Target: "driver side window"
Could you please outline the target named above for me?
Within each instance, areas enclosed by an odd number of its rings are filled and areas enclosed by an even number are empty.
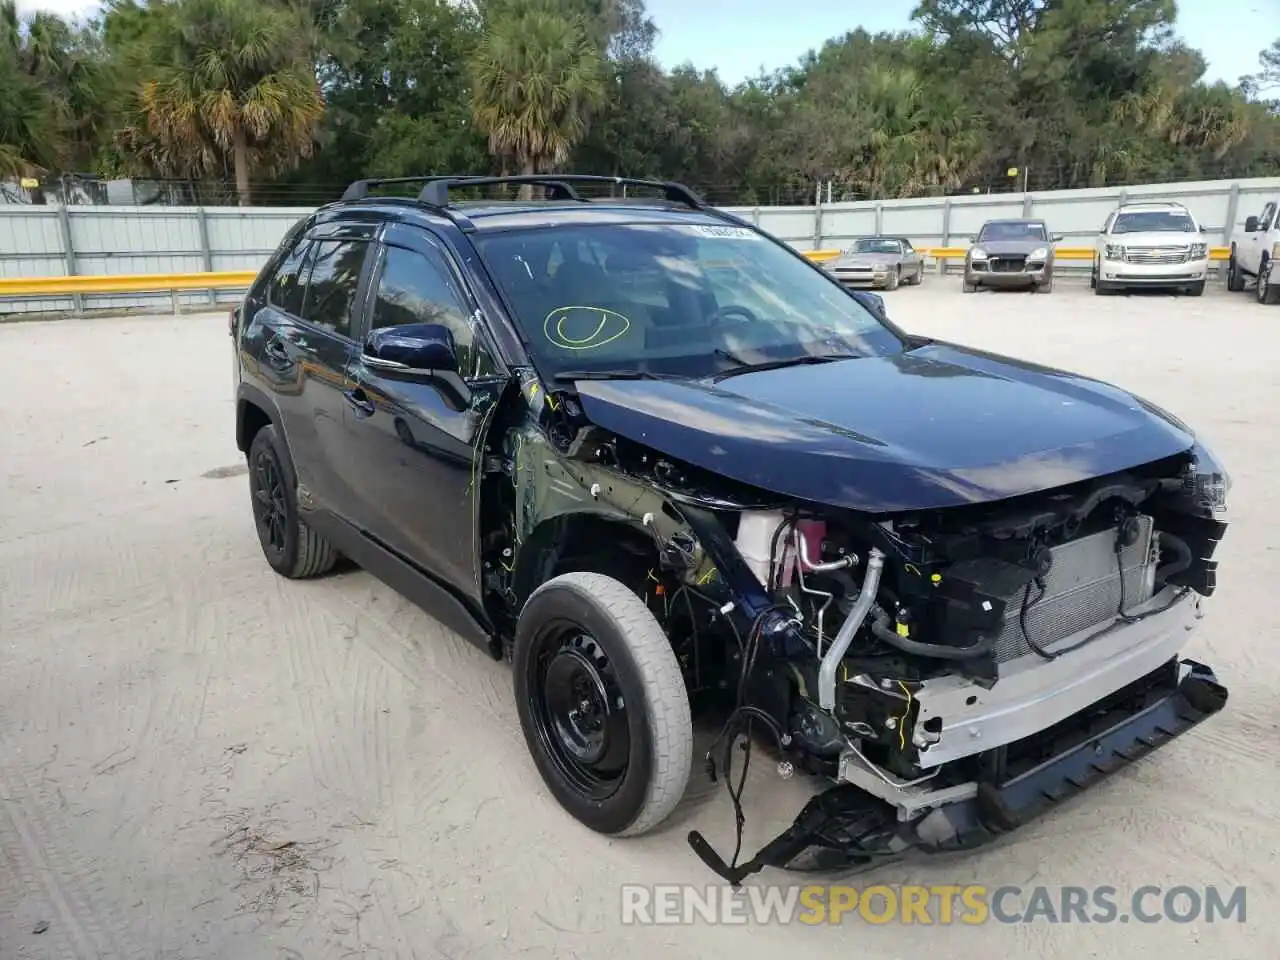
[[[452,333],[459,363],[459,374],[465,381],[494,375],[497,368],[492,356],[475,329],[464,297],[453,280],[442,255],[434,252],[430,255],[396,246],[387,246],[385,259],[379,277],[372,310],[371,330],[408,324],[438,324],[447,327]]]

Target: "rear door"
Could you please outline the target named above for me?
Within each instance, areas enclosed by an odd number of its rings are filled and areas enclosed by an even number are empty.
[[[312,228],[286,256],[269,287],[266,306],[258,312],[253,333],[261,380],[274,398],[298,480],[300,502],[345,515],[349,496],[335,465],[343,456],[345,391],[348,387],[348,369],[355,351],[352,336],[360,294],[367,281],[367,268],[374,230],[371,224],[327,224]]]
[[[904,239],[900,241],[904,256],[903,261],[903,270],[902,272],[904,277],[912,277],[922,273],[922,265],[918,253],[911,244],[909,240]]]
[[[412,323],[444,324],[451,330],[457,349],[461,376],[471,390],[470,402],[461,405],[436,383],[403,377],[364,365],[357,349],[351,367],[352,385],[345,414],[350,455],[344,462],[347,485],[355,491],[353,520],[364,532],[426,572],[476,601],[481,595],[478,561],[478,494],[483,438],[506,381],[489,340],[478,321],[479,309],[454,257],[434,236],[418,226],[393,225],[384,233],[372,272],[362,335],[373,329]]]

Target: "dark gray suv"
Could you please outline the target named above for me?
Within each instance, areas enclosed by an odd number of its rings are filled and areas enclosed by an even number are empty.
[[[987,221],[972,240],[973,244],[966,254],[963,287],[964,293],[974,292],[980,287],[1028,289],[1032,292],[1052,292],[1055,255],[1053,245],[1061,240],[1062,236],[1051,236],[1043,220],[1003,219]]]

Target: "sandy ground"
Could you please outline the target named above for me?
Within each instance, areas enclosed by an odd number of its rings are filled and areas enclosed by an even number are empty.
[[[1278,626],[1267,604],[1280,572],[1275,542],[1280,449],[1273,431],[1280,398],[1280,313],[1241,296],[1092,298],[1082,286],[1063,284],[1052,297],[959,293],[959,281],[930,279],[887,296],[893,316],[909,328],[1116,380],[1193,422],[1235,473],[1234,526],[1222,550],[1222,586],[1188,652],[1213,663],[1233,691],[1227,711],[1209,724],[997,847],[963,858],[900,864],[858,882],[1113,885],[1123,898],[1141,885],[1249,885],[1246,924],[873,926],[852,918],[844,927],[622,927],[620,883],[707,883],[712,877],[688,850],[683,833],[694,824],[722,848],[732,840],[732,812],[722,787],[698,781],[669,829],[643,840],[612,842],[581,829],[550,800],[524,750],[505,667],[487,660],[361,571],[301,584],[274,577],[259,554],[232,429],[231,357],[222,315],[0,324],[0,353],[10,374],[0,421],[0,958],[44,958],[613,957],[987,958],[1015,953],[1050,958],[1150,956],[1275,957],[1280,777],[1275,758]],[[783,826],[807,792],[805,783],[779,781],[764,765],[747,793],[749,847]]]

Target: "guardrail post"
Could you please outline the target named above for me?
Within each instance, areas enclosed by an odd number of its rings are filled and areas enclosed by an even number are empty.
[[[822,185],[821,181],[818,181],[815,194],[814,246],[815,250],[821,249],[823,241],[823,216]]]
[[[943,202],[942,225],[942,246],[945,248],[951,245],[950,238],[951,234],[950,229],[952,205],[950,197],[946,197]],[[936,271],[939,275],[945,273],[945,260],[941,258],[935,258],[935,263]]]
[[[198,231],[200,241],[202,258],[205,273],[213,273],[212,252],[209,239],[206,209],[201,205],[196,208]],[[216,306],[216,291],[211,288],[207,291],[211,306]],[[175,314],[176,312],[176,296],[175,298]]]
[[[1238,215],[1240,188],[1239,182],[1233,182],[1229,190],[1225,224],[1224,228],[1223,245],[1229,247]]]
[[[875,206],[874,217],[874,231],[877,236],[883,233],[883,204],[878,202]]]
[[[753,224],[759,229],[761,222],[761,210],[759,206],[754,207],[752,212]]]
[[[58,211],[59,228],[65,263],[66,276],[76,276],[76,259],[71,230],[68,205],[69,195],[67,184],[64,178],[61,202]],[[79,294],[73,294],[73,312],[78,315],[83,314],[84,310],[84,298]]]
[[[1022,217],[1025,219],[1031,219],[1033,208],[1033,199],[1031,194],[1024,192],[1022,210]]]

